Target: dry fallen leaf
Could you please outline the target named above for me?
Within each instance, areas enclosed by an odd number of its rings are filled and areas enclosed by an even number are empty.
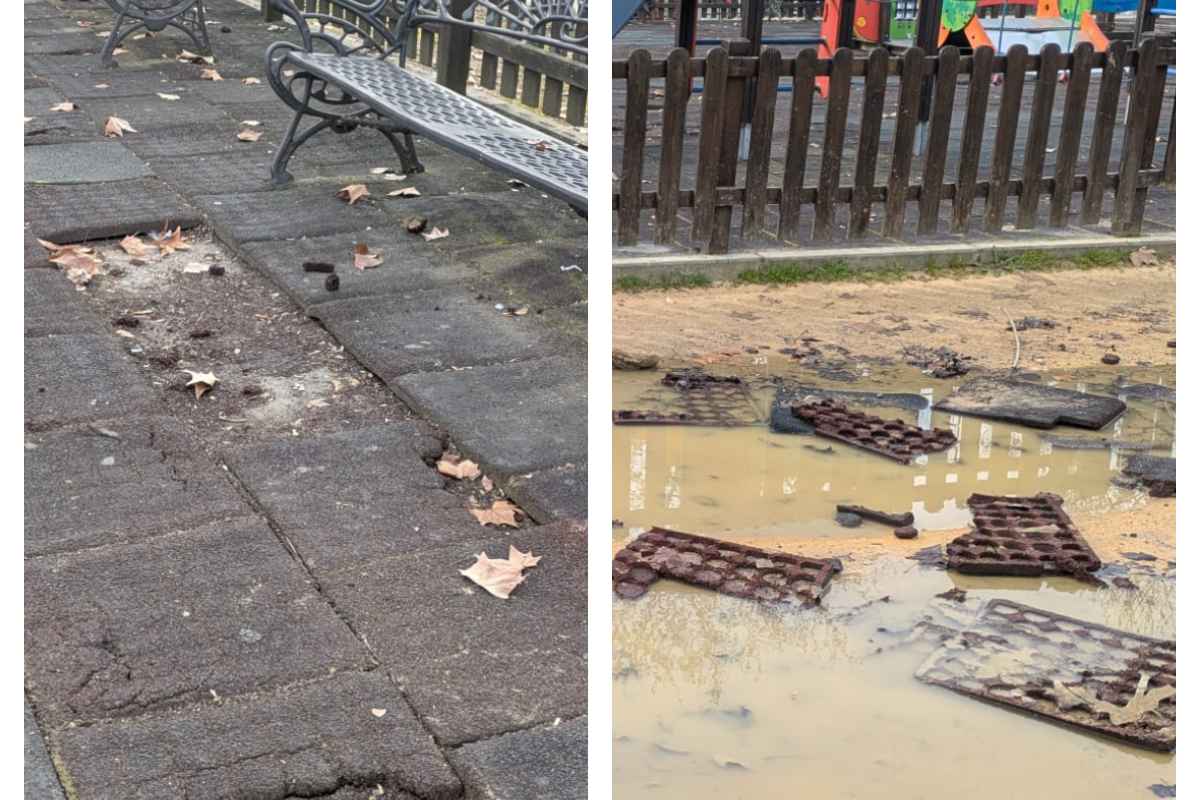
[[[436,465],[438,473],[461,480],[472,480],[481,474],[478,465],[474,462],[448,453],[443,455]]]
[[[104,132],[105,136],[110,138],[123,136],[125,132],[130,132],[135,133],[137,132],[128,121],[115,116],[111,116],[107,118],[104,128]]]
[[[422,194],[414,187],[406,187],[388,192],[388,197],[418,197]]]
[[[337,196],[352,205],[362,198],[370,195],[369,191],[364,184],[353,184],[342,188],[338,191]]]
[[[368,246],[362,243],[357,243],[354,249],[354,265],[356,269],[362,270],[374,268],[378,266],[382,263],[382,258],[379,254],[370,252]]]
[[[146,245],[137,235],[129,235],[120,241],[120,247],[129,255],[133,257],[143,257],[149,254]]]
[[[481,485],[482,489],[486,492],[491,492],[494,487],[493,481],[487,476],[483,476],[481,480]]]
[[[257,142],[263,136],[263,132],[249,129],[244,129],[238,133],[237,138],[239,141],[248,142]]]
[[[258,127],[262,125],[261,121],[257,120],[243,120],[240,124],[245,127]]]
[[[183,370],[190,375],[190,380],[186,385],[194,389],[196,399],[198,400],[213,388],[218,381],[215,375],[211,372],[204,373],[194,372],[190,370]]]
[[[518,516],[521,512],[518,506],[507,500],[496,500],[490,509],[470,509],[471,512],[482,525],[492,524],[513,527],[519,527]]]
[[[261,80],[255,77],[247,77],[242,79],[241,83],[245,85],[256,85],[261,83]]]
[[[1145,246],[1134,251],[1130,255],[1130,262],[1136,267],[1158,265],[1158,259],[1156,251]]]
[[[72,112],[77,110],[77,106],[73,102],[65,101],[52,106],[48,109],[52,112]]]
[[[460,573],[493,595],[502,599],[508,599],[511,593],[525,578],[523,570],[537,565],[541,559],[529,553],[523,553],[510,544],[508,559],[492,559],[485,553],[478,553],[476,563]]]
[[[448,237],[450,232],[446,229],[435,227],[429,232],[424,232],[420,234],[427,240],[425,241],[432,241]]]
[[[51,250],[48,260],[62,268],[67,278],[78,287],[86,286],[96,274],[98,274],[103,263],[101,259],[96,256],[91,248],[74,245],[59,246],[51,242],[39,240],[41,244]]]
[[[157,234],[151,234],[152,243],[160,250],[161,255],[165,256],[173,254],[177,250],[186,250],[190,249],[190,245],[185,242],[183,236],[181,227],[177,226],[173,231],[166,229]]]
[[[212,65],[215,61],[215,58],[211,56],[202,56],[185,49],[180,52],[176,59],[181,62],[200,64],[205,63]]]
[[[217,70],[213,68],[206,68],[201,71],[200,78],[203,80],[220,81],[224,80]]]
[[[177,101],[181,99],[179,95],[167,93],[160,93],[162,92],[156,94],[162,99],[168,101]]]

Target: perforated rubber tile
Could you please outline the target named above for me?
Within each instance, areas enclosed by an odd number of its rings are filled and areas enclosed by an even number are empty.
[[[659,578],[668,578],[733,596],[768,604],[794,604],[809,606],[818,604],[833,577],[843,569],[838,559],[816,559],[655,527],[642,534],[615,555],[612,567],[613,588],[617,595],[627,599],[640,598]]]
[[[390,224],[391,217],[368,200],[361,200],[352,206],[336,196],[339,187],[296,183],[276,191],[194,196],[195,205],[209,216],[215,231],[227,244],[236,247],[247,242],[317,236],[354,232]]]
[[[158,409],[157,399],[132,360],[120,350],[109,334],[99,335],[47,335],[24,339],[25,357],[24,410],[27,430],[67,423],[94,420],[125,414],[151,413]]]
[[[826,399],[814,401],[795,401],[791,406],[792,414],[798,419],[813,427],[814,434],[860,448],[908,465],[914,457],[948,449],[957,443],[957,438],[951,430],[934,428],[925,431],[900,419],[889,420],[848,409],[845,405]]]
[[[79,302],[78,291],[62,272],[56,269],[28,269],[23,272],[24,288],[24,325],[25,337],[52,334],[104,334],[108,329],[93,312],[91,308],[71,308]]]
[[[964,573],[1024,576],[1051,575],[1078,575],[1093,572],[1102,566],[1101,561],[1084,539],[1062,507],[1062,498],[1049,492],[1029,497],[1007,497],[972,494],[966,501],[973,514],[974,530],[947,543],[948,567]]]
[[[33,232],[40,238],[62,244],[121,237],[131,234],[162,230],[166,225],[190,228],[202,223],[202,216],[176,192],[156,177],[128,181],[74,185],[30,185],[25,187],[25,218]]]
[[[918,668],[915,676],[924,682],[948,688],[971,697],[1114,738],[1136,746],[1159,751],[1173,751],[1176,737],[1176,643],[1145,637],[999,598],[986,604],[976,625],[945,643]]]

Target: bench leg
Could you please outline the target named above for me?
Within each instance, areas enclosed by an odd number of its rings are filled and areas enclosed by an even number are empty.
[[[143,28],[152,32],[159,32],[170,26],[184,32],[202,54],[210,56],[213,54],[208,36],[203,3],[198,0],[192,7],[171,19],[134,17],[127,12],[119,12],[101,55],[101,64],[106,67],[115,66],[113,53],[127,37]]]
[[[276,186],[283,186],[289,184],[293,179],[292,175],[287,171],[287,165],[297,149],[311,137],[323,130],[331,128],[335,125],[336,120],[328,118],[321,119],[303,132],[297,135],[302,119],[308,115],[303,111],[298,111],[290,124],[286,135],[276,154],[272,167],[272,183]]]
[[[424,168],[417,157],[411,133],[407,131],[402,131],[402,139],[397,136],[397,132],[380,128],[378,130],[389,140],[399,159],[403,170],[407,174],[412,174],[424,172]]]

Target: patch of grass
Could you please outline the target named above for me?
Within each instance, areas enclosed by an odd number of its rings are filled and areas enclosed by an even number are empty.
[[[705,288],[713,284],[712,279],[705,275],[696,273],[673,273],[665,275],[644,278],[640,276],[629,275],[616,278],[613,283],[614,291],[633,293],[654,290]]]
[[[1013,254],[988,263],[961,261],[937,262],[930,259],[923,267],[877,266],[854,268],[844,260],[817,263],[797,262],[782,262],[743,271],[731,282],[735,285],[791,285],[809,283],[862,282],[874,283],[916,279],[963,278],[1019,272],[1081,270],[1130,266],[1128,249],[1095,249],[1067,255],[1045,250],[1031,250]],[[701,288],[710,286],[715,282],[701,274],[681,273],[655,277],[625,276],[614,280],[614,291],[625,292],[685,288]]]

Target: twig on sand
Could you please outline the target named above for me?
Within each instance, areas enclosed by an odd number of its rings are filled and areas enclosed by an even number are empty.
[[[1021,351],[1021,342],[1016,324],[1011,315],[1006,309],[1004,312],[1008,318],[1014,338],[1015,346],[1014,356],[1012,366],[1013,370],[1017,367],[1019,362]]]

